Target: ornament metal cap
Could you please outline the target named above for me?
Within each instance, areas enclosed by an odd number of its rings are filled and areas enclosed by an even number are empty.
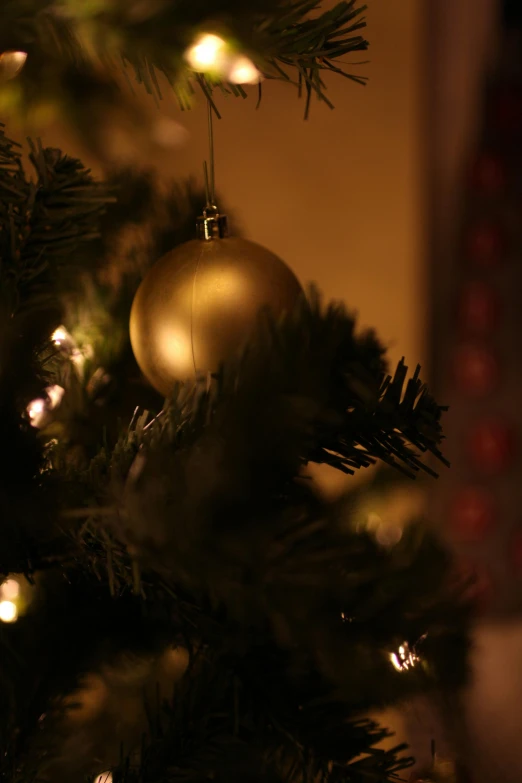
[[[228,236],[228,227],[226,215],[220,214],[218,208],[214,205],[205,207],[202,215],[197,218],[197,238],[204,241],[210,241],[217,238],[223,238]]]

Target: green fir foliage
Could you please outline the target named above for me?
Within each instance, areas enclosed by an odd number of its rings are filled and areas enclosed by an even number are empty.
[[[20,50],[28,53],[27,63],[16,83],[6,83],[0,91],[6,102],[22,111],[32,106],[53,102],[74,103],[74,86],[82,85],[82,96],[90,88],[112,92],[111,83],[122,68],[157,99],[162,93],[159,77],[164,76],[174,89],[182,107],[188,106],[195,87],[202,87],[206,93],[218,88],[230,94],[245,97],[243,88],[212,77],[195,75],[188,70],[183,54],[200,32],[219,33],[238,51],[251,57],[265,78],[283,80],[294,85],[306,94],[306,114],[313,94],[331,105],[326,96],[322,74],[330,70],[362,84],[365,78],[355,74],[343,58],[367,49],[367,42],[361,34],[365,26],[364,8],[354,0],[343,0],[327,11],[322,10],[320,0],[218,0],[211,4],[194,0],[15,0],[5,0],[0,7],[0,51]]]
[[[403,746],[385,751],[376,746],[388,733],[364,716],[367,710],[406,698],[420,689],[454,689],[465,678],[465,611],[447,580],[448,560],[445,551],[418,526],[407,527],[399,544],[386,548],[353,524],[354,494],[334,503],[319,497],[306,473],[313,462],[349,473],[381,460],[407,477],[431,470],[425,458],[441,458],[441,408],[402,361],[390,376],[381,344],[372,332],[357,333],[353,316],[340,305],[323,306],[316,292],[278,323],[264,313],[241,353],[214,377],[177,387],[165,403],[146,389],[137,372],[124,327],[133,289],[154,255],[185,238],[194,190],[170,192],[163,217],[156,216],[154,182],[120,172],[109,190],[121,194],[122,203],[112,203],[106,187],[94,182],[79,162],[54,151],[32,146],[33,182],[24,174],[17,146],[1,135],[0,151],[0,290],[1,294],[0,429],[6,457],[0,483],[0,572],[34,580],[34,600],[17,623],[0,625],[0,772],[5,783],[89,780],[111,768],[114,780],[129,783],[305,783],[382,783],[399,779],[412,762]],[[104,678],[104,701],[96,715],[81,722],[70,696],[90,672]],[[25,406],[51,383],[65,388],[63,403],[38,430],[27,421]],[[115,288],[105,279],[120,248],[115,235],[132,227],[149,228],[141,245],[134,240]],[[188,671],[162,691],[155,667],[162,654],[186,649]],[[79,364],[69,346],[49,346],[51,331],[62,322],[87,352]],[[406,640],[420,661],[409,671],[396,671],[389,658]]]

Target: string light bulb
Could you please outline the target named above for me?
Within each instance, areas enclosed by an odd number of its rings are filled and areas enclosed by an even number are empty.
[[[228,75],[228,80],[235,84],[257,84],[262,80],[262,76],[260,72],[249,58],[244,56],[239,56],[233,60]]]
[[[107,771],[96,776],[94,783],[113,783],[113,777],[111,772]]]
[[[234,54],[229,43],[219,36],[211,33],[206,33],[199,36],[185,52],[185,58],[190,68],[199,73],[211,73],[234,84],[256,84],[261,81],[262,75],[251,60],[244,55]]]
[[[63,398],[65,392],[64,388],[56,384],[45,388],[46,398],[36,398],[29,403],[26,409],[28,417],[32,426],[36,428],[41,428],[44,424],[47,414],[57,408],[60,404]]]
[[[406,671],[414,667],[420,660],[414,651],[409,646],[407,642],[404,642],[399,648],[397,653],[390,653],[389,657],[392,664],[397,671],[402,672]]]
[[[0,585],[0,598],[8,601],[12,601],[18,597],[20,593],[20,585],[18,581],[13,578],[9,578]]]
[[[64,326],[61,326],[56,329],[51,336],[51,341],[57,346],[61,346],[67,343],[72,342],[71,336],[67,330]]]
[[[53,385],[48,387],[47,386],[46,391],[48,399],[48,403],[47,408],[50,410],[54,410],[61,402],[63,398],[65,392],[64,388],[56,384]]]
[[[191,46],[185,51],[185,58],[190,67],[195,71],[201,73],[209,71],[220,71],[226,69],[227,61],[229,58],[229,47],[225,40],[214,34],[205,33],[199,36]]]
[[[0,585],[0,622],[5,623],[14,623],[20,616],[24,614],[34,597],[34,593],[35,585],[31,583],[21,575],[9,575]]]
[[[63,325],[54,330],[50,338],[54,345],[58,347],[63,354],[69,358],[74,365],[79,375],[83,373],[86,360],[93,358],[93,351],[92,346],[88,345],[78,347],[73,337]]]
[[[18,610],[16,605],[13,601],[7,600],[2,600],[0,603],[0,621],[6,623],[11,623],[16,621],[18,617]]]
[[[37,428],[40,428],[44,419],[46,411],[46,406],[44,398],[38,398],[31,401],[28,405],[26,409],[31,425]]]

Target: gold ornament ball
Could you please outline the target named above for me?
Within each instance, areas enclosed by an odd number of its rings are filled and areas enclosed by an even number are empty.
[[[192,240],[169,252],[154,265],[142,281],[134,299],[130,321],[130,338],[136,359],[143,373],[155,389],[167,397],[176,382],[192,379],[202,372],[215,372],[221,363],[235,356],[250,333],[262,308],[268,307],[275,316],[294,308],[302,292],[299,282],[288,266],[274,254],[258,244],[237,237]]]

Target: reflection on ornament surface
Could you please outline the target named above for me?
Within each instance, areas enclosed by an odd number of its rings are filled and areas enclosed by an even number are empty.
[[[238,238],[221,238],[208,241],[192,240],[171,251],[151,268],[139,288],[133,304],[130,322],[130,337],[136,359],[145,376],[158,391],[166,396],[171,392],[176,381],[184,381],[219,369],[220,364],[235,357],[254,327],[262,309],[269,308],[276,317],[293,309],[303,291],[294,274],[282,260],[258,244]]]
[[[159,335],[160,344],[165,347],[165,351],[168,353],[174,363],[181,368],[184,368],[184,373],[188,378],[193,371],[194,364],[192,346],[189,335],[184,328],[182,324],[175,324],[168,326],[164,330],[160,330]]]

